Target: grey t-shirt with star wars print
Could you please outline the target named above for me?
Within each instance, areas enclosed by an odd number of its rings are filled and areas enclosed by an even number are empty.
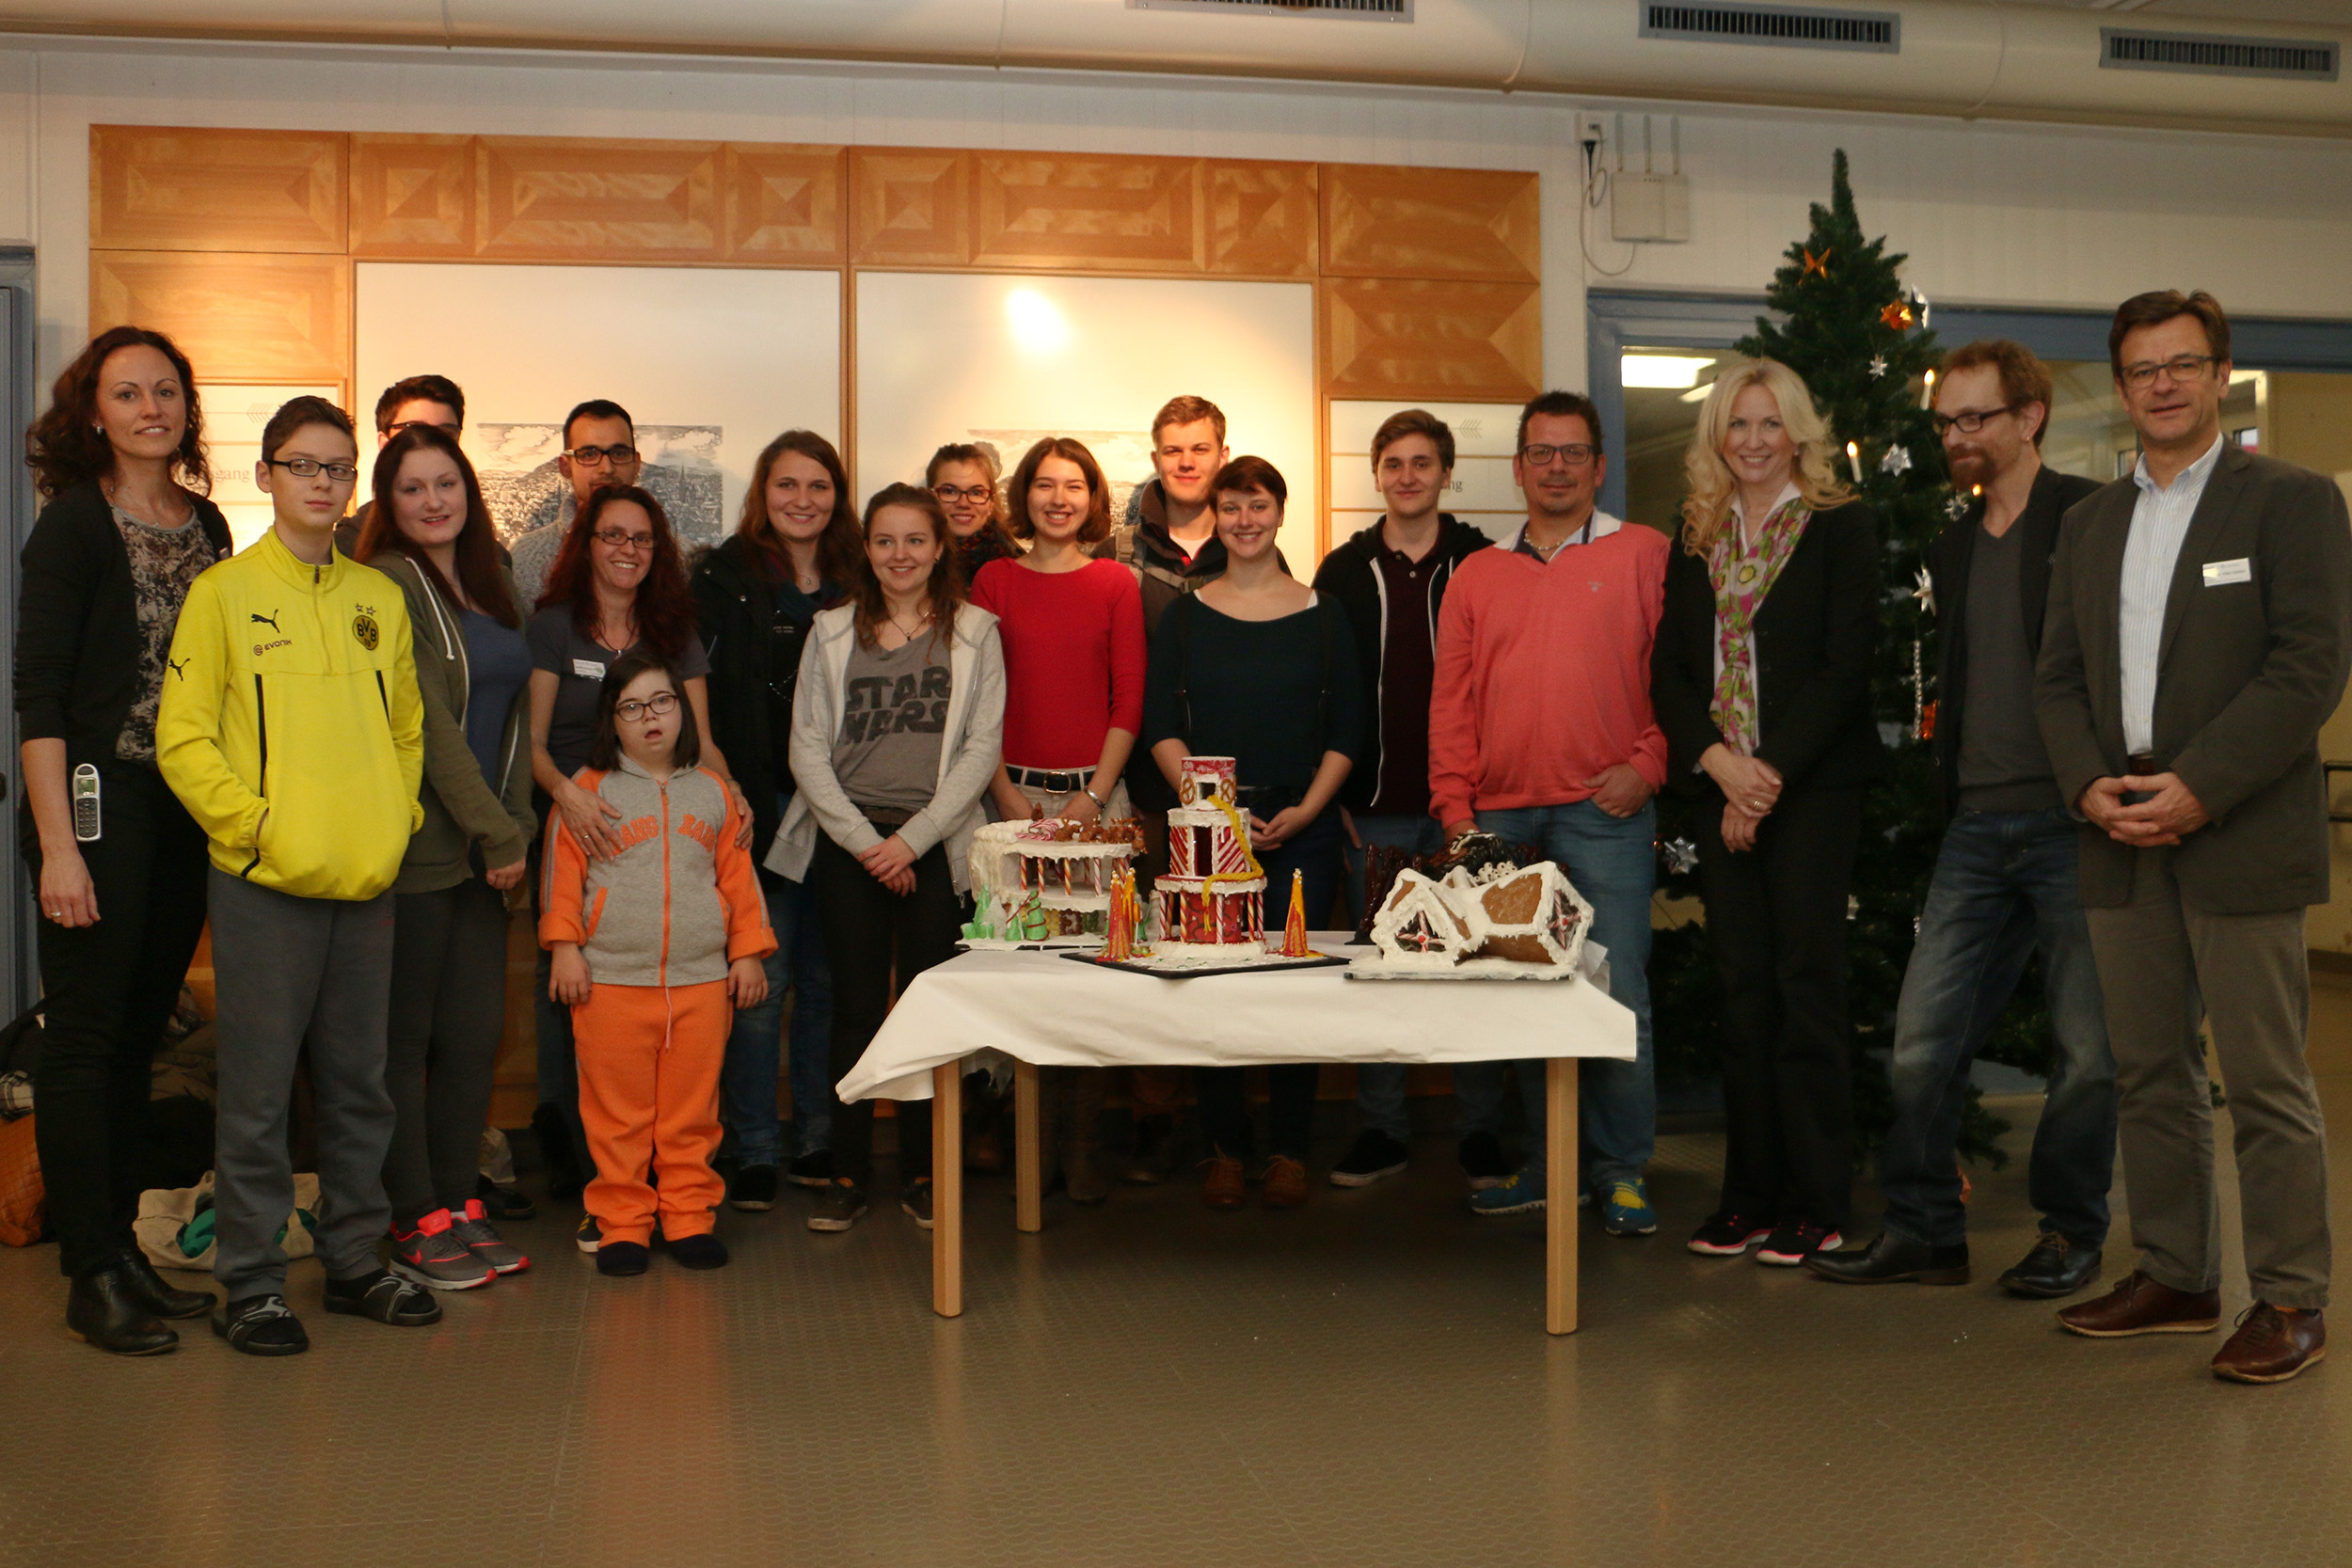
[[[882,650],[857,640],[846,666],[841,726],[831,755],[834,772],[847,797],[864,812],[908,816],[926,807],[936,791],[951,683],[949,639],[928,634],[893,650]]]

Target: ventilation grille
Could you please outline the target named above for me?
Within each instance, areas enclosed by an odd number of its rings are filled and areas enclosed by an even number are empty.
[[[1411,23],[1414,0],[1126,0],[1127,8],[1185,10],[1232,14],[1303,16],[1319,18]]]
[[[2102,68],[2257,77],[2315,82],[2335,82],[2340,72],[2340,48],[2335,42],[2102,28]]]
[[[1641,37],[1692,41],[1739,43],[1899,54],[1901,19],[1899,13],[1751,4],[1677,4],[1658,0],[1641,0]]]

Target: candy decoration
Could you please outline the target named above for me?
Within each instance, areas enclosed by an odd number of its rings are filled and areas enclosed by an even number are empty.
[[[1289,907],[1282,949],[1283,956],[1290,958],[1311,957],[1307,935],[1303,870],[1294,868]]]

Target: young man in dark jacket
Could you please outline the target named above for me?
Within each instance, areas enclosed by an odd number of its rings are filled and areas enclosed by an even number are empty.
[[[1375,434],[1370,463],[1387,507],[1381,519],[1331,550],[1316,573],[1312,586],[1341,602],[1351,623],[1372,714],[1364,749],[1342,794],[1347,832],[1347,900],[1359,920],[1366,890],[1367,847],[1375,845],[1420,856],[1442,848],[1442,830],[1429,811],[1428,720],[1438,615],[1446,586],[1460,560],[1490,544],[1483,531],[1438,510],[1451,483],[1456,444],[1447,424],[1422,409],[1391,415]],[[1359,1134],[1329,1176],[1334,1186],[1362,1186],[1403,1170],[1407,1163],[1406,1069],[1401,1064],[1359,1064],[1357,1069]]]
[[[2054,554],[2066,511],[2099,488],[2095,482],[2044,468],[2038,451],[2047,425],[2051,375],[2030,351],[2010,341],[1971,342],[1948,357],[1936,391],[1936,418],[1956,485],[1976,487],[1979,498],[1940,533],[1928,551],[1941,649],[1933,743],[1947,826],[1899,998],[1890,1071],[1896,1115],[1883,1152],[1885,1229],[1869,1247],[1810,1258],[1813,1272],[1842,1283],[1965,1283],[1969,1270],[1957,1142],[1972,1063],[2033,951],[2040,951],[2057,1053],[2032,1149],[2028,1194],[2042,1218],[2037,1244],[1999,1283],[2019,1296],[2063,1297],[2098,1277],[2117,1137],[2116,1072],[2079,886],[2077,826],[2065,807],[2033,710],[2033,686]]]

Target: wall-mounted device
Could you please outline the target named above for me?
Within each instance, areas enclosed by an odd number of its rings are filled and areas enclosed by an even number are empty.
[[[1612,238],[1621,243],[1687,243],[1691,236],[1690,192],[1688,180],[1679,169],[1679,117],[1669,117],[1669,169],[1657,170],[1653,116],[1642,116],[1643,168],[1634,171],[1625,168],[1625,115],[1617,116],[1616,167],[1611,177]]]

